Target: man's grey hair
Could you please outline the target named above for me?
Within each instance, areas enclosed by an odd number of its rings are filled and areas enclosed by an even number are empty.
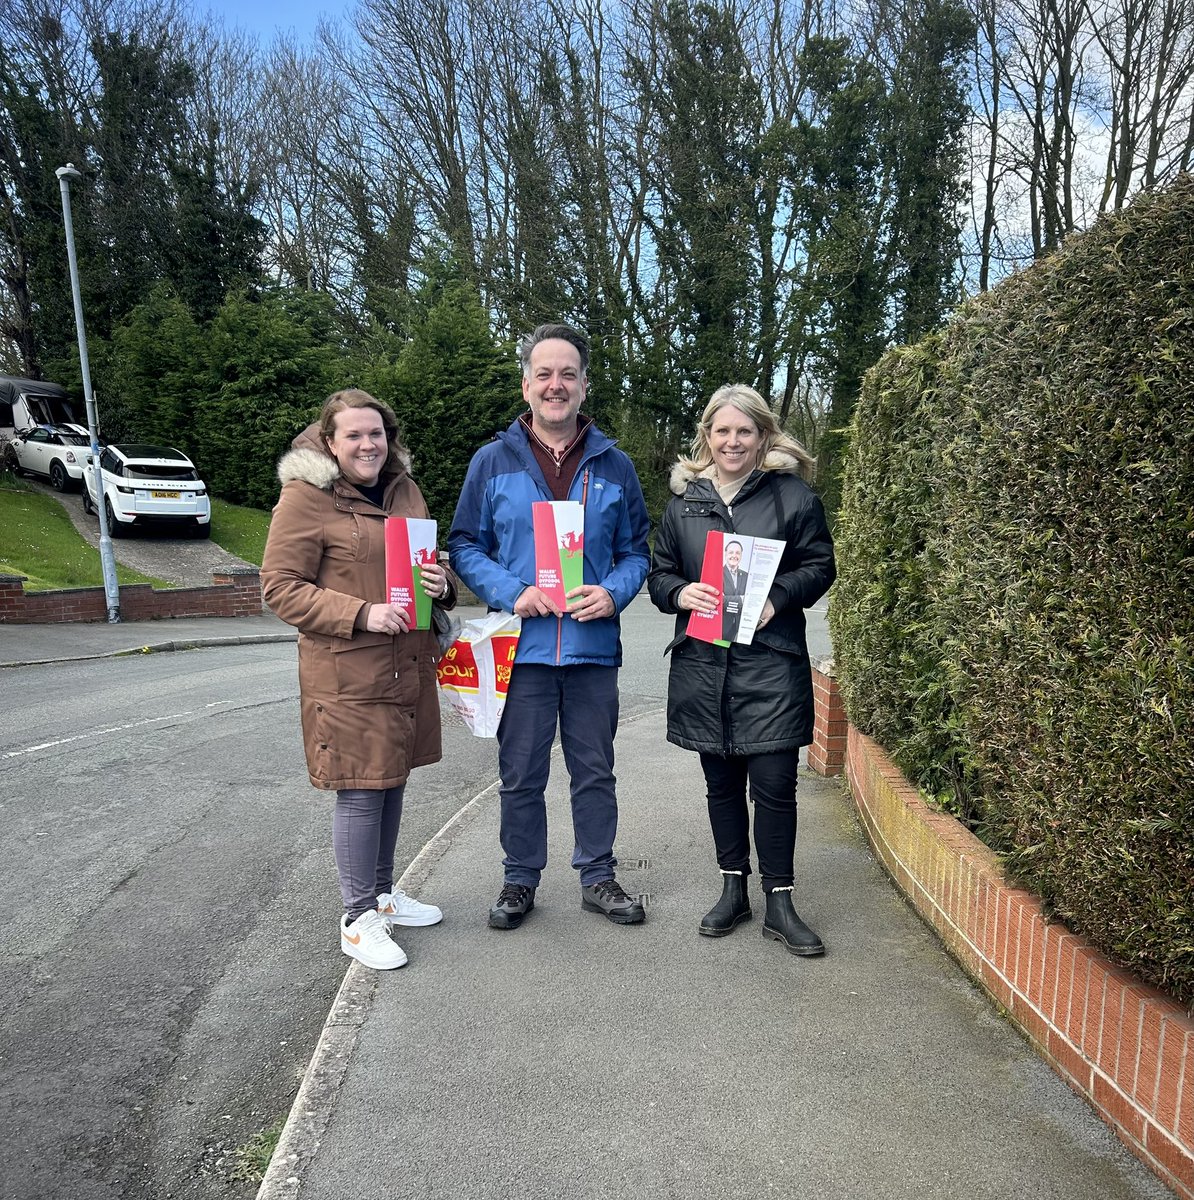
[[[545,340],[558,339],[566,341],[576,348],[579,355],[581,376],[586,377],[590,358],[590,349],[588,340],[582,332],[568,324],[556,323],[539,325],[533,332],[525,334],[520,338],[518,348],[523,377],[529,379],[531,353],[536,346]]]

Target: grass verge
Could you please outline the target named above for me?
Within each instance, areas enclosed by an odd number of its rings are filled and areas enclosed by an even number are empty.
[[[251,564],[260,566],[272,514],[263,510],[240,506],[212,498],[212,539],[225,550]]]
[[[61,503],[52,497],[11,484],[11,475],[5,472],[0,478],[0,529],[4,530],[0,548],[0,573],[26,576],[25,589],[30,592],[67,588],[103,586],[103,573],[98,553],[79,536]],[[147,583],[159,588],[169,588],[169,583],[117,565],[117,579],[120,584]]]

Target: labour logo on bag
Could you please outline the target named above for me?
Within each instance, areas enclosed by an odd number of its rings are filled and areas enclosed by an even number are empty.
[[[458,639],[447,651],[441,659],[437,668],[437,678],[441,688],[470,693],[476,693],[479,688],[479,677],[472,644]]]

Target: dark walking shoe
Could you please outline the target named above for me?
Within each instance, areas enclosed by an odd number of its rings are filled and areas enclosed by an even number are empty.
[[[703,917],[699,926],[699,934],[716,938],[727,935],[739,924],[751,919],[752,913],[747,895],[746,880],[743,874],[723,871],[723,894],[710,912]]]
[[[642,903],[626,894],[616,880],[611,878],[590,886],[581,886],[582,908],[601,913],[614,923],[623,924],[642,923],[645,919],[645,912]]]
[[[782,941],[791,953],[802,956],[817,956],[824,953],[825,948],[820,938],[804,924],[793,908],[791,889],[774,890],[766,894],[766,910],[763,927],[763,936]]]
[[[514,929],[520,926],[524,918],[534,908],[535,887],[507,882],[503,886],[496,903],[489,910],[489,926],[496,929]]]

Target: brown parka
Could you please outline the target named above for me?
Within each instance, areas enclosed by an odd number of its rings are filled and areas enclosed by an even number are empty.
[[[440,706],[436,686],[437,643],[431,631],[414,631],[394,636],[355,627],[366,604],[385,602],[384,516],[428,517],[424,498],[409,475],[409,463],[390,456],[379,478],[384,485],[383,509],[369,502],[341,477],[339,466],[326,447],[316,423],[295,439],[277,467],[283,490],[274,509],[261,571],[264,601],[283,620],[297,628],[302,731],[310,782],[318,789],[384,789],[404,784],[412,768],[441,760]],[[449,571],[449,593],[439,606],[453,606],[457,584]]]

